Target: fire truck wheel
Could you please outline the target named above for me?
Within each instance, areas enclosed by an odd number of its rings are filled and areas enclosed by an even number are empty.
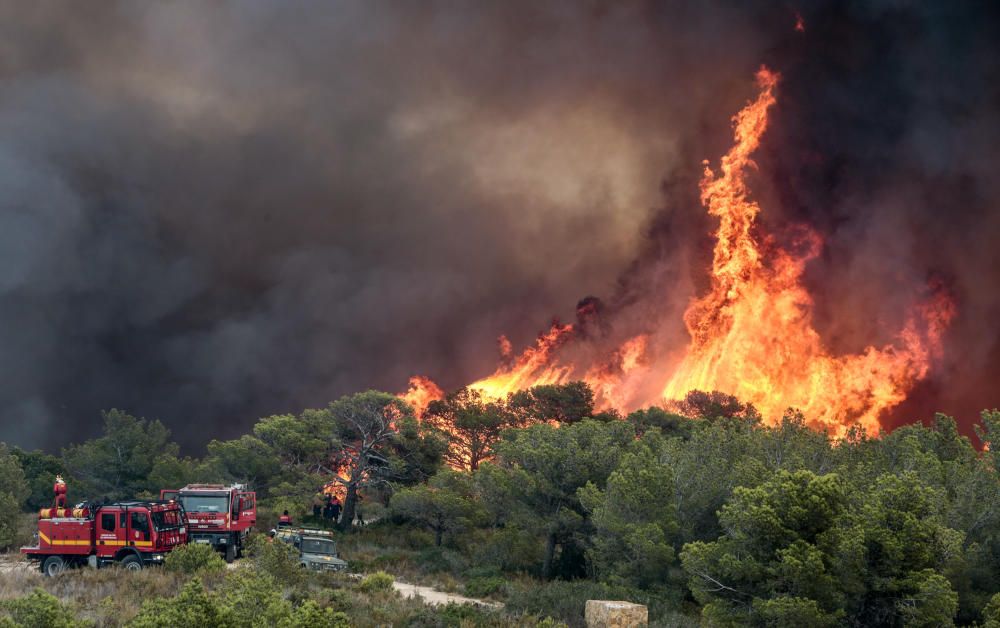
[[[120,563],[123,568],[130,571],[139,571],[143,569],[143,564],[141,559],[137,556],[131,553],[123,558]]]
[[[66,568],[65,561],[59,556],[54,555],[46,557],[41,566],[42,573],[49,577],[53,577],[63,572]]]
[[[226,546],[224,558],[226,563],[231,563],[235,561],[236,555],[236,549],[234,545],[230,544]]]

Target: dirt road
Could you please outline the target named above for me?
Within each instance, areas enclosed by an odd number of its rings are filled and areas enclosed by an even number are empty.
[[[405,597],[415,597],[419,598],[426,603],[432,605],[446,605],[450,603],[460,604],[470,604],[487,607],[496,608],[502,608],[501,604],[478,599],[471,598],[439,591],[429,587],[416,585],[394,581],[393,588]]]

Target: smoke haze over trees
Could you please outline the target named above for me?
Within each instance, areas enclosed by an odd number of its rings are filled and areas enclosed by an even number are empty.
[[[762,219],[773,233],[805,220],[826,236],[826,248],[807,272],[820,331],[836,351],[886,342],[921,286],[941,281],[955,297],[959,312],[945,341],[944,362],[890,419],[898,424],[945,411],[969,426],[981,408],[997,405],[991,385],[999,377],[1000,191],[994,172],[1000,155],[998,15],[989,3],[802,3],[803,34],[788,4],[612,2],[328,4],[264,1],[142,5],[112,1],[83,8],[54,2],[0,4],[0,441],[52,449],[99,433],[101,409],[114,407],[162,421],[185,448],[247,432],[255,417],[323,404],[353,389],[403,390],[408,375],[426,372],[451,390],[493,370],[493,338],[504,332],[520,347],[554,315],[570,318],[578,298],[595,293],[608,305],[603,315],[625,327],[657,319],[664,339],[684,337],[681,313],[704,279],[711,227],[696,197],[701,159],[716,159],[729,140],[729,116],[750,96],[750,75],[763,62],[782,73],[781,98],[759,156]]]

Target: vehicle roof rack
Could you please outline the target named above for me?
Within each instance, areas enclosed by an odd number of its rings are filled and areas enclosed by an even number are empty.
[[[333,536],[333,532],[329,530],[322,529],[306,528],[302,528],[297,531],[303,535],[327,536],[331,537]]]

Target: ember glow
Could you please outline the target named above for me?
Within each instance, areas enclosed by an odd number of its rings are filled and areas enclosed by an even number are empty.
[[[734,117],[734,144],[715,171],[706,163],[701,185],[701,200],[710,215],[718,219],[708,293],[693,300],[683,316],[690,338],[687,347],[652,346],[650,334],[639,334],[585,363],[564,358],[560,350],[580,341],[582,335],[574,325],[555,323],[519,356],[510,355],[510,343],[501,337],[503,362],[493,374],[468,385],[490,398],[502,398],[515,391],[543,384],[560,384],[579,379],[593,387],[599,408],[628,411],[639,407],[668,404],[692,390],[722,391],[754,405],[768,423],[775,424],[789,407],[801,410],[813,426],[839,436],[854,424],[873,434],[879,430],[879,415],[903,401],[916,382],[927,376],[934,358],[941,353],[941,338],[954,313],[954,305],[943,291],[935,291],[922,303],[916,305],[893,343],[881,347],[869,346],[858,354],[833,355],[813,325],[813,300],[801,281],[807,263],[822,251],[822,237],[807,226],[801,226],[781,245],[756,222],[762,208],[752,199],[746,174],[756,167],[752,157],[767,127],[769,110],[775,102],[779,75],[763,67],[756,75],[759,94]],[[442,397],[440,389],[426,378],[414,378],[406,397],[420,412],[431,399]]]

